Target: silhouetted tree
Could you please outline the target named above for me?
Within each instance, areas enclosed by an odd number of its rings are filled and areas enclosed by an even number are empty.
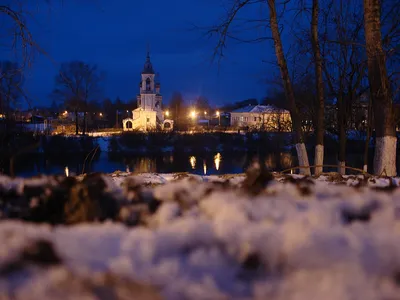
[[[208,112],[211,108],[211,107],[207,98],[203,96],[200,96],[196,98],[194,105],[195,109],[199,111],[199,113],[203,113],[204,111]]]
[[[294,133],[299,164],[301,168],[299,172],[306,174],[310,174],[308,156],[304,141],[304,136],[302,128],[302,121],[296,103],[296,99],[290,76],[281,38],[281,33],[278,22],[278,17],[275,0],[268,0],[264,2],[268,8],[269,16],[268,24],[271,30],[272,38],[274,44],[275,52],[287,101],[290,113],[291,114],[292,126]],[[254,1],[246,0],[244,1],[233,1],[229,8],[225,17],[220,21],[218,25],[213,27],[209,32],[211,34],[217,34],[219,37],[216,48],[216,54],[222,56],[222,52],[226,45],[226,41],[228,38],[232,38],[232,34],[229,30],[230,27],[235,20],[239,19],[240,23],[240,17],[237,18],[239,11],[245,7],[257,3],[261,3],[261,1]],[[265,40],[265,37],[247,40],[247,42],[252,42]],[[254,18],[255,22],[258,22],[259,18],[258,16]]]
[[[6,120],[9,120],[9,115],[12,109],[23,94],[22,90],[22,86],[24,82],[24,78],[20,68],[16,62],[6,61],[2,61],[0,64],[0,110],[5,116]]]
[[[315,156],[314,165],[321,166],[323,165],[324,155],[324,136],[325,132],[324,119],[324,87],[322,65],[323,64],[319,42],[318,22],[319,20],[319,0],[313,0],[312,3],[311,35],[312,47],[314,60],[315,70],[317,102],[317,122],[315,123],[316,131],[316,139]],[[324,169],[321,167],[315,167],[315,175],[320,175]]]
[[[175,122],[176,127],[178,128],[184,123],[185,123],[187,112],[187,110],[184,104],[184,100],[182,94],[179,92],[174,92],[169,102],[168,107],[171,115],[170,116]]]
[[[375,123],[376,141],[374,161],[374,170],[375,174],[379,175],[384,172],[389,176],[396,176],[396,145],[397,141],[393,108],[392,97],[390,91],[390,84],[388,79],[385,54],[382,43],[381,22],[381,1],[377,0],[364,0],[364,19],[365,35],[368,63],[368,75]]]
[[[83,112],[84,117],[83,120],[83,134],[85,134],[86,126],[86,117],[88,109],[88,101],[92,100],[99,95],[100,89],[100,84],[103,78],[96,65],[91,65],[81,61],[73,61],[71,62],[63,63],[60,68],[59,73],[55,79],[56,87],[52,94],[64,102],[66,107],[68,107],[75,112],[76,124],[76,135],[79,131],[78,112]]]

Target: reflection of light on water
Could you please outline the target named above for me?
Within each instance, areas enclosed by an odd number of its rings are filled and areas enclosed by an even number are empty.
[[[190,158],[190,162],[192,169],[195,169],[196,164],[196,160],[195,156],[191,156]]]
[[[69,175],[69,169],[67,165],[65,168],[65,176],[68,177]]]
[[[207,167],[205,159],[203,162],[203,167],[204,175],[206,175],[207,171]]]
[[[220,164],[222,157],[220,153],[217,153],[214,157],[214,161],[216,170],[219,170]]]
[[[265,160],[266,167],[270,170],[274,170],[276,168],[276,164],[275,157],[271,154],[269,154]]]
[[[292,165],[292,157],[290,153],[282,153],[280,154],[281,158],[281,166],[284,168],[290,168]]]
[[[143,158],[138,159],[135,163],[133,170],[134,170],[134,173],[151,173],[156,172],[156,162],[154,159],[146,158],[143,157]]]

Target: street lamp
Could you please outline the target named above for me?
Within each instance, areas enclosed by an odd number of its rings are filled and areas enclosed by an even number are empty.
[[[103,116],[104,115],[100,112],[99,114],[101,118]]]
[[[168,109],[165,113],[166,117],[169,117],[169,112]]]
[[[192,110],[190,115],[192,119],[195,119],[196,115],[196,113],[193,109],[193,112]]]
[[[208,117],[207,119],[207,111],[204,111],[204,117],[206,118],[207,122],[207,126],[209,129],[210,121]]]
[[[219,120],[218,124],[220,127],[220,112],[218,111],[216,111],[216,114]]]

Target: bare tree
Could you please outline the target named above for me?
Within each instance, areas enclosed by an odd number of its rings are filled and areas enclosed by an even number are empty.
[[[311,175],[307,152],[304,141],[304,137],[301,124],[301,118],[298,110],[291,80],[281,39],[281,35],[279,26],[275,0],[266,0],[269,13],[269,19],[259,20],[256,16],[254,19],[240,24],[243,30],[249,29],[249,24],[252,31],[258,26],[265,28],[268,23],[271,32],[278,64],[290,113],[292,122],[292,128],[295,134],[296,149],[301,173]],[[232,25],[237,18],[240,10],[245,7],[253,4],[260,3],[262,4],[266,2],[259,0],[247,0],[243,1],[235,0],[231,6],[225,18],[216,26],[210,30],[210,34],[218,34],[219,38],[216,49],[216,54],[223,55],[222,51],[226,46],[227,39],[230,38],[244,42],[257,42],[272,38],[267,36],[244,39],[239,38],[233,34],[229,29]],[[253,24],[260,23],[257,25]]]
[[[95,100],[94,97],[98,96],[100,89],[100,84],[103,78],[96,65],[92,65],[79,61],[72,61],[61,65],[59,72],[55,79],[56,87],[52,94],[57,97],[73,110],[75,114],[76,130],[77,135],[79,131],[79,125],[78,121],[79,117],[79,112],[83,112],[83,127],[82,131],[84,135],[86,131],[86,117],[88,109],[88,102],[91,100]]]
[[[315,175],[320,175],[324,169],[322,167],[324,159],[324,136],[325,132],[324,119],[324,86],[322,68],[322,60],[319,42],[318,22],[319,14],[319,0],[313,0],[312,9],[311,33],[311,37],[314,60],[315,68],[316,85],[317,101],[318,104],[316,128],[316,136],[315,159],[314,163],[317,167],[315,169]]]
[[[363,20],[359,17],[362,13],[361,8],[354,3],[343,0],[329,0],[322,9],[322,19],[324,23],[321,42],[322,47],[321,51],[324,62],[322,66],[325,80],[329,91],[327,95],[336,100],[336,110],[335,117],[337,124],[337,129],[339,140],[338,163],[339,165],[338,170],[340,174],[345,174],[347,133],[351,123],[351,116],[354,104],[368,90],[365,84],[366,74],[366,59],[363,49]]]
[[[18,1],[5,1],[7,3],[0,5],[0,15],[6,16],[2,25],[4,32],[10,32],[10,36],[6,35],[2,42],[2,46],[8,49],[12,49],[15,51],[16,55],[22,58],[22,62],[19,66],[21,70],[26,66],[31,64],[34,51],[39,49],[38,45],[35,42],[32,34],[27,25],[27,21],[28,15],[22,4]]]
[[[9,115],[11,111],[12,107],[16,105],[18,100],[22,95],[22,87],[24,80],[23,75],[20,71],[20,67],[16,62],[6,61],[2,61],[0,64],[0,111],[5,115],[5,119],[9,121]]]
[[[368,62],[368,73],[375,123],[376,141],[374,161],[374,170],[375,174],[385,173],[389,176],[396,176],[396,145],[397,141],[393,108],[389,82],[386,64],[386,56],[382,44],[381,21],[381,1],[377,0],[364,0],[364,17],[365,37]]]
[[[271,30],[275,48],[276,55],[284,87],[286,98],[288,102],[291,115],[293,129],[295,133],[296,139],[296,148],[300,167],[303,167],[300,172],[305,174],[310,175],[309,163],[308,158],[306,147],[305,147],[303,131],[301,126],[301,122],[300,115],[297,108],[296,103],[294,92],[285,56],[283,51],[283,47],[280,35],[280,32],[278,24],[275,0],[268,0],[270,23]]]

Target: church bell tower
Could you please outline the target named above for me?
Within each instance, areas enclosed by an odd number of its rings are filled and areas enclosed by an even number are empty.
[[[155,80],[157,80],[151,61],[150,54],[148,50],[145,64],[143,69],[141,73],[141,81],[139,85],[140,92],[137,97],[138,104],[138,108],[145,111],[156,111],[157,117],[161,122],[163,120],[163,116],[161,106],[162,101],[162,97],[160,93],[160,84]]]

